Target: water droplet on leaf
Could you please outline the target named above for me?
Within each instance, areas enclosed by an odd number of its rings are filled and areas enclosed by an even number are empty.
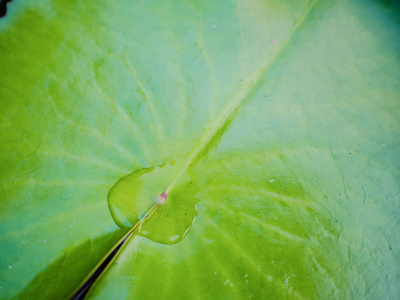
[[[194,205],[199,201],[196,197],[198,188],[195,181],[189,177],[187,172],[183,173],[169,190],[170,185],[182,170],[185,162],[180,162],[173,165],[165,163],[159,166],[154,166],[137,170],[131,174],[120,179],[111,189],[108,195],[108,202],[110,211],[116,223],[121,227],[126,228],[130,228],[136,225],[148,212],[151,207],[157,204],[157,208],[152,214],[150,218],[140,224],[140,230],[136,233],[154,241],[165,244],[174,244],[183,239],[193,225],[197,212]]]

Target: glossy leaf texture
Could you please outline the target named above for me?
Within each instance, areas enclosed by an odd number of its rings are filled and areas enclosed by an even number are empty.
[[[91,3],[80,1],[27,0],[9,2],[7,16],[0,20],[0,165],[0,299],[66,299],[103,256],[146,208],[124,196],[137,193],[151,198],[160,194],[184,170],[172,188],[166,204],[144,223],[140,234],[131,238],[111,267],[89,292],[88,299],[205,299],[280,298],[395,299],[400,297],[400,187],[399,183],[400,157],[400,30],[398,5],[389,1],[257,1],[116,1],[102,0]],[[138,189],[117,184],[142,173],[150,175]],[[115,207],[122,229],[117,226],[110,214],[108,199],[118,194]]]

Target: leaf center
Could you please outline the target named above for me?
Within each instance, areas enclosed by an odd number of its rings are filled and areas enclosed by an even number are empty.
[[[108,195],[108,203],[111,214],[117,225],[123,228],[131,228],[140,221],[137,233],[159,243],[168,244],[173,244],[179,242],[188,233],[194,222],[197,212],[195,206],[198,201],[196,197],[197,187],[193,180],[191,180],[187,172],[180,174],[183,164],[182,162],[171,164],[165,162],[162,165],[139,169],[119,180],[111,189]],[[173,189],[166,192],[172,180],[177,177],[179,173],[179,178],[176,182]],[[148,213],[152,213],[152,217],[147,219]]]

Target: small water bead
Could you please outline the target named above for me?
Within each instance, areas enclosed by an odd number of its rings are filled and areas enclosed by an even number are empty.
[[[197,202],[196,194],[198,189],[195,183],[186,172],[182,174],[174,184],[172,188],[167,192],[171,184],[184,167],[184,162],[172,164],[165,163],[159,166],[154,166],[137,170],[131,174],[119,180],[111,189],[108,196],[109,209],[116,223],[121,227],[126,228],[130,228],[142,220],[139,226],[137,233],[154,241],[166,244],[175,244],[184,238],[188,233],[194,222],[197,212],[195,205]],[[143,221],[151,211],[151,217]]]

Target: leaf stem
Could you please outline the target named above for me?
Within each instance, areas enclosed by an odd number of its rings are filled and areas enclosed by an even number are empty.
[[[140,228],[144,221],[146,221],[157,209],[161,205],[157,203],[150,207],[142,219],[137,222],[114,246],[103,258],[96,266],[91,272],[82,282],[79,286],[68,299],[71,300],[80,300],[84,299],[90,290],[99,280],[105,272],[111,265],[117,257],[123,247],[127,242],[136,230],[138,228]]]

